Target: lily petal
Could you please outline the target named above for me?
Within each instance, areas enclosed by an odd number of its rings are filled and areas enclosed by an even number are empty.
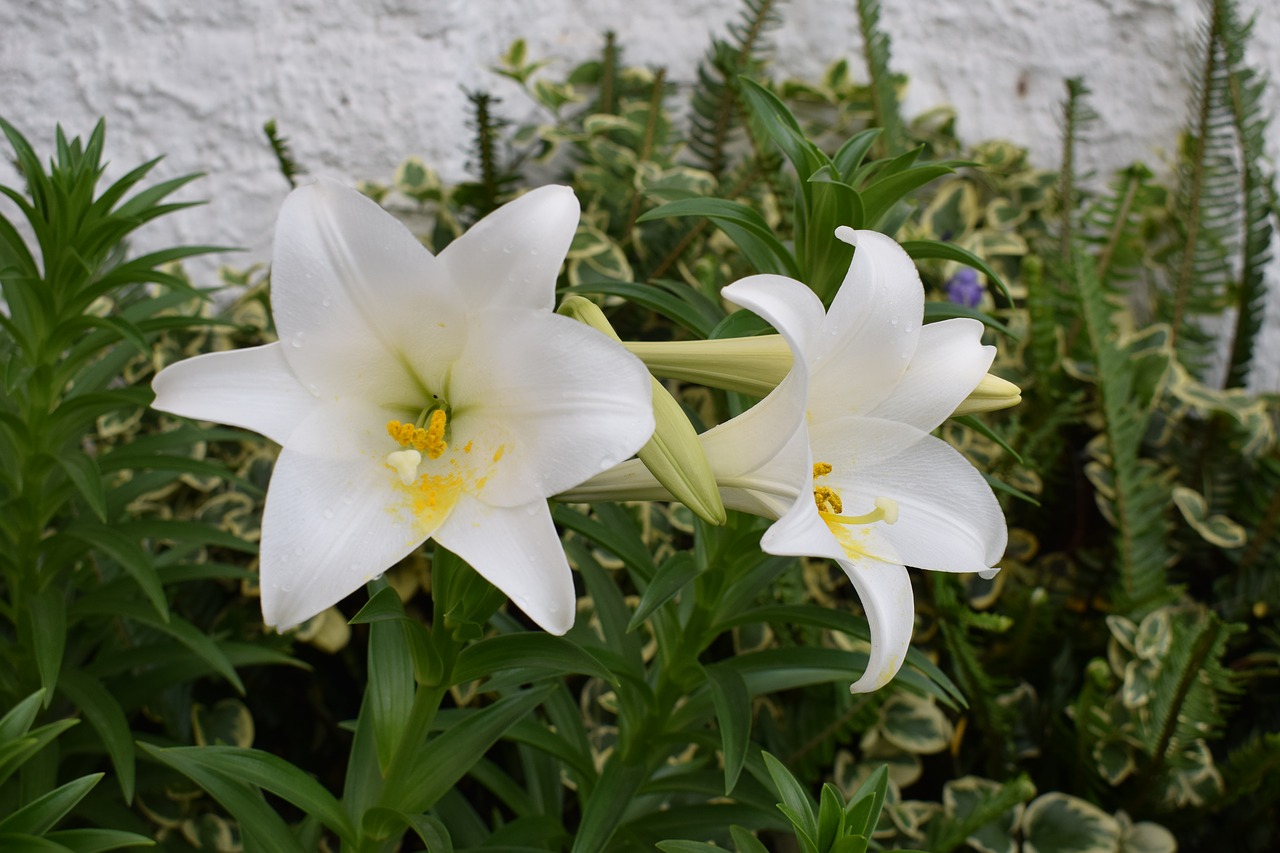
[[[544,630],[557,635],[565,633],[573,624],[576,598],[571,571],[545,500],[534,501],[524,506],[498,507],[488,505],[468,495],[462,495],[447,520],[435,533],[435,540],[464,559],[481,575],[505,594]]]
[[[921,330],[918,346],[905,373],[901,377],[892,394],[861,414],[867,416],[909,424],[924,432],[930,432],[950,416],[985,376],[995,356],[995,347],[981,345],[982,325],[976,319],[956,318],[924,326]]]
[[[320,404],[319,400],[301,384],[290,368],[278,342],[259,347],[200,355],[168,366],[158,373],[151,384],[156,395],[152,407],[169,413],[200,420],[211,420],[255,431],[283,446],[294,431]]]
[[[855,564],[845,561],[838,561],[856,590],[869,624],[871,645],[867,667],[863,675],[849,687],[852,693],[872,692],[887,684],[902,666],[909,648],[914,625],[914,604],[912,587],[907,570],[901,565],[864,560]]]
[[[483,499],[495,505],[518,506],[564,491],[630,456],[646,442],[654,430],[650,378],[642,363],[616,342],[577,321],[551,313],[491,310],[471,318],[471,339],[466,353],[455,366],[451,379],[451,402],[457,417],[455,433],[475,432],[486,436],[503,455],[488,478]]]
[[[765,473],[771,463],[794,464],[795,459],[779,460],[778,456],[795,438],[798,429],[802,431],[809,378],[806,359],[795,358],[791,370],[779,385],[761,401],[728,423],[713,428],[703,435],[704,447],[718,481],[731,486],[737,480]],[[771,323],[785,339],[794,353],[804,352],[820,333],[823,317],[822,304],[809,288],[792,279],[777,275],[750,276],[723,289],[722,293],[727,299],[752,311]],[[775,471],[773,479],[794,480],[798,489],[808,480],[808,473],[802,467]]]
[[[277,223],[272,266],[272,312],[288,363],[305,386],[324,396],[356,394],[380,400],[413,399],[422,393],[416,379],[429,388],[440,387],[444,375],[431,373],[434,365],[443,371],[465,343],[463,300],[441,265],[398,220],[362,194],[328,179],[296,189],[284,202]]]
[[[824,480],[841,494],[847,514],[858,514],[870,510],[878,499],[887,498],[898,504],[897,520],[892,524],[880,522],[865,526],[868,552],[920,568],[953,572],[986,571],[1000,559],[1007,544],[1007,530],[999,504],[984,478],[961,454],[945,442],[903,423],[869,418],[845,418],[810,426],[810,440],[815,460],[829,462],[834,467]],[[877,538],[887,543],[881,552],[874,547]]]
[[[439,255],[439,259],[461,290],[471,312],[495,307],[551,310],[554,306],[555,282],[577,228],[580,210],[578,200],[570,188],[562,186],[545,186],[527,193],[495,210],[448,245]]]
[[[913,261],[892,238],[878,232],[837,228],[836,237],[857,246],[851,267],[827,313],[822,333],[806,354],[811,361],[809,414],[816,421],[848,414],[864,414],[891,395],[908,366],[919,340],[924,298],[923,287]]]

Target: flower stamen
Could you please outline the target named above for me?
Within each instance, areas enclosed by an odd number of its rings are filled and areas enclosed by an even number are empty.
[[[401,447],[410,448],[425,455],[430,459],[438,459],[447,450],[446,431],[448,424],[448,417],[444,409],[434,409],[426,419],[426,427],[394,420],[388,422],[386,426],[387,432]]]
[[[825,511],[819,505],[819,514],[826,522],[852,525],[860,525],[869,524],[879,521],[892,525],[898,520],[899,510],[897,501],[886,497],[877,497],[874,502],[874,509],[866,514],[855,516],[844,516],[834,512]]]
[[[826,521],[840,524],[859,525],[883,521],[887,524],[894,524],[898,518],[898,505],[895,500],[885,497],[876,498],[872,512],[857,516],[844,516],[842,498],[836,490],[827,486],[815,485],[813,492],[815,503],[821,517]],[[813,463],[813,478],[817,479],[831,473],[834,466],[825,462]]]

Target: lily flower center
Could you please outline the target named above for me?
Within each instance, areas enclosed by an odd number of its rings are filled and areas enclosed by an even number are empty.
[[[403,449],[389,453],[385,463],[398,474],[402,483],[407,486],[415,482],[423,456],[433,460],[440,458],[448,448],[446,433],[448,426],[448,414],[442,407],[423,411],[415,424],[391,419],[385,426],[389,435]]]
[[[829,526],[833,524],[850,525],[865,525],[880,521],[892,525],[898,520],[898,503],[890,497],[877,497],[874,501],[874,508],[865,514],[854,516],[843,515],[843,500],[835,488],[815,483],[813,493],[815,502],[820,516]],[[831,473],[833,466],[825,462],[818,462],[813,465],[813,477],[815,481]]]

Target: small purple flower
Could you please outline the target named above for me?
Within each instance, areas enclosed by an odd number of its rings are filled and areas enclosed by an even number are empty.
[[[967,307],[976,307],[980,302],[984,293],[984,289],[978,278],[977,272],[973,269],[968,267],[962,267],[945,285],[948,300],[953,303]]]

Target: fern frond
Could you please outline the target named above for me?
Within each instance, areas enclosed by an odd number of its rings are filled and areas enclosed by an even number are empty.
[[[1184,763],[1196,744],[1220,736],[1223,730],[1230,697],[1240,691],[1233,676],[1222,661],[1230,636],[1241,628],[1223,622],[1210,611],[1197,608],[1163,611],[1152,618],[1168,615],[1168,651],[1159,657],[1155,674],[1150,676],[1147,705],[1139,716],[1135,734],[1150,760],[1138,775],[1138,788],[1145,797],[1155,793],[1155,783],[1167,772],[1191,768]]]
[[[279,134],[275,119],[270,119],[264,124],[263,129],[277,161],[279,171],[292,188],[297,186],[297,176],[306,174],[306,170],[295,160],[287,139]]]
[[[891,47],[889,36],[879,27],[880,5],[879,0],[857,0],[857,11],[859,27],[863,40],[864,57],[869,77],[869,87],[875,123],[882,131],[876,142],[878,157],[891,157],[901,153],[907,149],[907,138],[897,93],[897,80],[890,67]]]
[[[1098,117],[1086,101],[1091,92],[1081,77],[1066,80],[1067,97],[1063,104],[1062,164],[1059,182],[1059,196],[1060,214],[1059,233],[1060,261],[1064,268],[1069,270],[1073,257],[1078,209],[1076,163],[1076,150],[1086,130]]]
[[[1226,378],[1226,387],[1243,387],[1247,382],[1256,338],[1262,325],[1266,292],[1264,272],[1271,259],[1272,219],[1276,214],[1274,200],[1276,196],[1275,175],[1263,167],[1269,120],[1263,111],[1262,100],[1269,80],[1243,64],[1245,45],[1254,21],[1241,22],[1234,1],[1221,0],[1223,22],[1222,33],[1228,78],[1229,105],[1235,129],[1241,184],[1240,191],[1243,234],[1240,244],[1239,279],[1233,301],[1237,309]]]
[[[1184,232],[1162,316],[1170,324],[1171,338],[1181,362],[1197,377],[1203,377],[1214,350],[1213,337],[1194,321],[1220,314],[1225,306],[1232,276],[1229,265],[1223,261],[1235,254],[1237,224],[1239,220],[1239,180],[1234,160],[1236,152],[1235,127],[1231,107],[1231,77],[1226,56],[1227,0],[1206,0],[1208,19],[1201,36],[1201,62],[1193,91],[1194,113],[1181,160],[1177,209]]]
[[[1146,384],[1153,366],[1149,359],[1169,358],[1159,352],[1141,351],[1134,342],[1122,343],[1114,319],[1116,294],[1103,286],[1084,253],[1077,247],[1074,268],[1084,323],[1093,355],[1104,426],[1105,457],[1096,461],[1108,471],[1109,487],[1098,490],[1099,508],[1114,522],[1119,582],[1116,592],[1116,609],[1127,614],[1143,614],[1171,599],[1165,568],[1172,558],[1167,541],[1171,524],[1167,513],[1170,492],[1169,473],[1140,454],[1157,390]]]
[[[691,97],[691,107],[689,147],[705,169],[718,177],[727,169],[729,157],[728,147],[737,125],[741,104],[738,79],[740,75],[757,75],[767,60],[769,49],[767,34],[780,23],[778,8],[783,0],[744,0],[744,8],[739,21],[729,26],[730,39],[715,39],[698,69],[698,86]]]
[[[474,134],[468,166],[478,177],[476,181],[458,186],[454,196],[460,204],[471,209],[477,219],[497,208],[505,199],[506,194],[515,177],[506,170],[499,158],[500,132],[510,123],[494,113],[493,109],[500,101],[486,91],[466,92],[472,113],[467,125]]]
[[[1280,731],[1263,734],[1256,733],[1239,747],[1231,751],[1223,766],[1224,788],[1223,805],[1256,794],[1262,807],[1280,801]]]

